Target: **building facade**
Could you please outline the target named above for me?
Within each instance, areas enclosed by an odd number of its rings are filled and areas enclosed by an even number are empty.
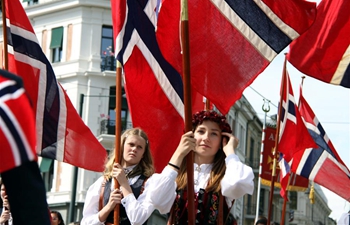
[[[114,149],[115,117],[115,82],[116,78],[113,51],[113,36],[110,0],[23,0],[22,3],[36,33],[39,43],[54,69],[57,79],[67,93],[83,120],[108,152]],[[255,175],[255,190],[253,196],[247,195],[240,199],[236,199],[232,211],[239,224],[254,224],[256,212],[256,204],[260,205],[260,214],[267,215],[268,205],[269,188],[261,185],[260,198],[257,202],[257,195],[262,129],[262,121],[244,96],[230,108],[227,118],[234,133],[241,140],[236,153],[242,161],[253,168]],[[82,217],[82,210],[87,190],[90,185],[102,175],[102,174],[82,169],[78,169],[65,163],[41,158],[39,162],[47,192],[47,200],[51,210],[60,210],[65,220],[80,221]],[[310,207],[307,202],[308,196],[304,193],[297,193],[298,201],[294,210],[294,220],[285,224],[317,224],[332,224],[327,222],[330,211],[321,194],[316,194],[320,200]],[[131,128],[132,124],[125,97],[122,97],[122,129]],[[276,190],[273,205],[273,220],[279,221],[281,213],[282,200],[279,196],[279,190]],[[156,213],[149,219],[149,224],[165,224],[165,217]],[[72,201],[72,190],[76,190],[76,198]],[[289,212],[293,208],[287,208]]]

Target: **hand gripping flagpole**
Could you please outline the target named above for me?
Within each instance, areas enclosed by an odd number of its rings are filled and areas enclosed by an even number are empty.
[[[266,123],[267,113],[270,111],[269,100],[265,99],[262,100],[264,100],[264,104],[262,105],[262,109],[265,113],[263,126],[262,139],[260,158],[259,171],[258,186],[257,197],[256,210],[256,214],[255,221],[257,221],[259,216],[259,206],[261,187],[261,178],[262,170],[263,156],[264,146]]]
[[[191,121],[192,115],[191,92],[190,71],[189,36],[188,10],[188,0],[181,0],[181,33],[182,55],[182,62],[184,90],[184,99],[185,121],[185,132],[192,130],[192,125]],[[187,188],[188,218],[188,225],[195,225],[194,198],[194,170],[193,172],[194,154],[192,150],[186,157],[187,181]]]

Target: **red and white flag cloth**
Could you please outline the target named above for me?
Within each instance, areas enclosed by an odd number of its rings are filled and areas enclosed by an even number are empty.
[[[0,165],[0,171],[2,180],[6,188],[6,193],[11,206],[11,212],[13,220],[13,224],[35,224],[50,225],[49,209],[47,203],[45,186],[38,166],[35,148],[36,139],[34,115],[28,97],[25,92],[21,78],[4,70],[0,70]]]
[[[146,1],[140,0],[131,1],[123,0],[111,0],[113,27],[115,38],[115,50],[117,61],[123,65],[125,82],[125,88],[129,107],[132,118],[133,127],[141,127],[148,135],[157,173],[162,170],[170,159],[177,146],[184,131],[184,119],[183,88],[182,79],[180,75],[164,58],[158,46],[155,34],[157,19],[157,0],[150,0]]]
[[[281,194],[284,198],[288,197],[285,195],[289,181],[290,165],[294,162],[294,158],[293,158],[296,153],[301,152],[307,148],[312,147],[317,147],[314,141],[308,132],[307,128],[306,128],[298,110],[298,108],[295,102],[293,91],[289,76],[286,67],[286,60],[284,66],[282,77],[281,90],[281,97],[282,101],[280,104],[281,109],[278,122],[280,123],[279,130],[279,137],[278,150],[281,154],[280,163],[282,173],[280,177],[281,189]]]
[[[296,68],[303,73],[324,82],[345,87],[350,88],[350,15],[349,11],[350,7],[350,1],[346,0],[322,0],[317,8],[317,16],[313,25],[303,34],[297,39],[291,43],[289,52],[287,56],[288,61]]]
[[[197,92],[205,97],[223,113],[227,113],[229,108],[239,99],[243,91],[270,62],[280,52],[294,39],[307,29],[312,22],[315,14],[315,4],[300,0],[294,1],[261,1],[235,2],[231,0],[207,1],[197,1],[190,1],[189,11],[190,17],[191,90],[194,100]],[[141,127],[148,133],[152,147],[157,170],[162,169],[174,151],[184,131],[184,114],[182,72],[182,61],[179,30],[180,18],[180,2],[176,0],[137,0],[133,1],[123,0],[111,0],[116,59],[123,65],[125,77],[125,85],[129,107],[131,111],[133,125]],[[248,16],[249,18],[239,19]]]
[[[21,165],[22,163],[37,160],[35,149],[36,140],[34,115],[27,96],[23,87],[22,80],[14,75],[0,69],[0,140],[1,146],[0,157],[1,161],[0,166],[0,174],[6,171]]]
[[[18,75],[23,79],[24,87],[29,96],[35,115],[37,140],[36,151],[38,155],[64,162],[86,169],[96,171],[102,171],[106,156],[106,151],[80,117],[75,109],[66,93],[56,79],[54,72],[51,65],[42,50],[28,18],[19,0],[4,0],[6,9],[6,23],[8,35],[8,70]]]
[[[293,158],[293,155],[300,151],[302,151],[309,147],[317,147],[314,141],[310,135],[300,115],[297,105],[296,105],[292,88],[289,76],[285,67],[284,69],[281,87],[282,102],[279,104],[282,108],[281,113],[279,116],[279,121],[280,125],[278,151],[283,153],[283,157],[289,164]]]
[[[300,0],[281,0],[277,1],[271,0],[248,0],[244,1],[232,0],[193,0],[188,2],[188,9],[191,82],[193,89],[209,99],[218,109],[221,113],[226,114],[230,108],[241,96],[245,88],[251,84],[254,80],[269,64],[278,54],[311,25],[315,17],[316,4]],[[163,0],[160,10],[156,33],[159,46],[166,60],[182,75],[182,54],[180,39],[180,0]]]
[[[308,148],[294,155],[292,167],[292,171],[327,188],[348,201],[350,201],[350,194],[349,190],[350,184],[350,171],[339,156],[331,141],[311,108],[303,96],[300,90],[300,100],[299,111],[310,134],[318,146],[314,148]]]

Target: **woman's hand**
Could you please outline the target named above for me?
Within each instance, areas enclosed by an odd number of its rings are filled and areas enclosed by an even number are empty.
[[[109,200],[106,206],[108,207],[109,211],[115,210],[114,209],[116,205],[121,203],[122,195],[121,191],[118,189],[116,189],[112,191],[111,192],[109,199]]]
[[[0,218],[0,222],[1,224],[4,223],[10,219],[10,214],[9,210],[3,210],[1,215]]]
[[[194,137],[194,135],[192,131],[190,131],[182,135],[180,142],[170,161],[170,163],[179,167],[180,167],[181,164],[183,160],[187,155],[189,152],[194,150],[195,149],[196,141]],[[175,168],[171,166],[172,169],[176,169]]]
[[[127,181],[126,175],[122,166],[118,163],[114,163],[114,165],[112,173],[113,178],[117,179],[118,183],[122,186],[128,184],[128,179]]]
[[[239,143],[239,139],[235,137],[235,136],[230,133],[224,132],[222,132],[222,142],[223,150],[226,156],[231,155],[229,154],[234,154],[237,147]]]
[[[8,208],[6,209],[10,210],[10,205],[8,201],[8,197],[6,194],[3,199],[3,207]]]
[[[117,179],[118,182],[120,186],[120,189],[124,197],[125,197],[133,192],[130,186],[127,178],[124,171],[123,167],[118,163],[114,163],[113,171],[112,174],[113,178]]]

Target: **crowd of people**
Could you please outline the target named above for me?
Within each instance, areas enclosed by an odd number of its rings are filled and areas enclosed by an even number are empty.
[[[187,183],[188,179],[186,157],[189,153],[193,152],[193,165],[195,220],[195,224],[237,224],[235,218],[230,213],[235,200],[247,194],[252,194],[254,187],[254,175],[252,169],[241,162],[234,152],[240,142],[233,134],[231,129],[224,116],[214,111],[201,111],[194,114],[192,118],[192,130],[184,133],[167,166],[159,173],[155,173],[151,151],[151,144],[145,131],[140,128],[127,129],[121,136],[120,155],[120,160],[116,163],[115,150],[111,152],[105,165],[105,169],[102,176],[89,187],[84,205],[82,222],[73,222],[68,225],[98,225],[103,224],[114,225],[114,212],[117,205],[119,206],[119,224],[146,224],[151,214],[156,210],[167,215],[168,224],[179,225],[188,224],[188,196]],[[0,177],[1,196],[0,203],[0,225],[13,225],[13,220],[5,186]],[[51,225],[65,225],[64,219],[59,211],[50,211]],[[261,216],[256,220],[255,225],[268,225],[266,217]],[[350,211],[342,220],[341,224],[349,220]]]
[[[237,224],[236,220],[230,213],[235,200],[247,194],[252,194],[254,187],[254,176],[252,168],[242,163],[235,152],[239,141],[234,135],[224,116],[214,111],[200,111],[192,115],[192,130],[183,134],[179,143],[168,163],[161,173],[155,173],[151,149],[151,144],[145,131],[140,128],[127,129],[121,136],[120,155],[120,160],[116,163],[115,151],[111,151],[105,166],[104,174],[90,186],[87,192],[83,210],[83,217],[81,222],[70,223],[69,225],[96,225],[105,224],[110,225],[114,224],[114,210],[118,204],[118,210],[119,224],[146,224],[151,214],[156,210],[168,217],[168,224],[180,225],[188,223],[188,196],[187,183],[188,179],[186,157],[189,153],[193,151],[193,177],[195,224]],[[7,196],[5,187],[0,178],[1,194],[0,225],[13,225],[10,206]],[[63,217],[59,211],[50,211],[51,225],[65,225]],[[268,220],[264,217],[259,217],[255,223],[257,225],[266,225]]]
[[[194,180],[196,224],[218,224],[226,219],[226,224],[234,224],[234,218],[229,213],[235,199],[239,198],[246,194],[252,194],[254,187],[254,175],[252,169],[241,162],[235,153],[235,149],[240,141],[233,135],[230,127],[225,117],[214,111],[202,111],[192,115],[193,130],[188,132],[183,135],[167,166],[158,174],[154,172],[149,140],[146,133],[139,128],[129,129],[122,134],[120,150],[122,157],[119,164],[115,162],[115,154],[113,150],[106,165],[104,173],[88,190],[84,206],[81,224],[113,224],[114,218],[114,209],[116,205],[120,204],[119,218],[120,224],[144,224],[155,209],[162,214],[168,214],[170,224],[188,224],[187,193],[187,174],[185,158],[189,152],[194,151]],[[115,188],[113,177],[117,180],[120,186]]]

